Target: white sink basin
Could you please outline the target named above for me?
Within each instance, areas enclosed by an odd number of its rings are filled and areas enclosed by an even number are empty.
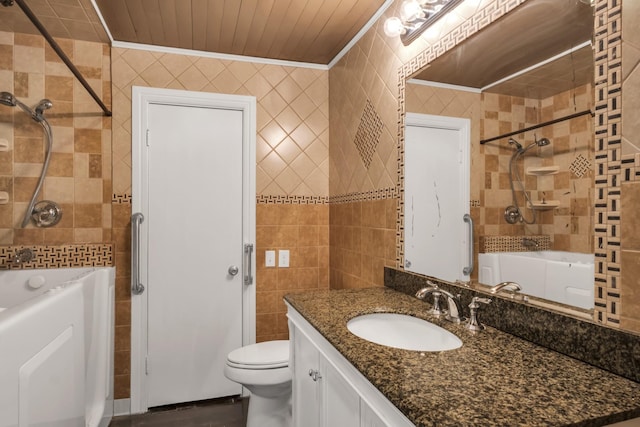
[[[462,346],[462,341],[454,334],[430,322],[408,315],[389,313],[374,313],[355,317],[347,322],[347,329],[355,335],[368,341],[385,346],[408,350],[436,352],[455,349]]]

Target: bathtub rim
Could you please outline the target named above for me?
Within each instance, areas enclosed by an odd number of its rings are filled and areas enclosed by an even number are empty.
[[[477,279],[469,281],[467,287],[461,282],[456,284],[470,288],[489,295],[510,301],[545,309],[582,320],[594,321],[595,303],[593,308],[588,309],[570,305],[555,301],[525,294],[517,294],[511,295],[504,292],[497,294],[491,294],[489,291],[492,285],[482,283]],[[478,273],[480,268],[480,256],[483,255],[497,256],[503,254],[513,255],[516,256],[520,254],[524,256],[533,253],[543,253],[547,252],[560,253],[567,253],[574,254],[573,252],[548,250],[540,251],[516,251],[484,252],[478,253]],[[575,252],[575,254],[588,256],[589,255],[594,257],[594,269],[595,267],[595,255]],[[550,259],[544,259],[550,261],[555,261]],[[577,263],[584,264],[576,260]]]

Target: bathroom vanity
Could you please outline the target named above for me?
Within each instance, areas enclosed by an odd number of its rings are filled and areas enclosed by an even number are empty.
[[[377,427],[489,425],[512,426],[520,425],[589,426],[609,425],[619,421],[640,417],[640,383],[635,382],[490,327],[480,333],[472,333],[459,324],[454,324],[427,314],[428,305],[411,296],[386,288],[316,291],[286,295],[291,344],[291,366],[293,370],[293,407],[294,425],[315,426],[373,426]],[[403,350],[375,344],[357,337],[348,331],[347,323],[352,317],[373,312],[387,312],[407,314],[427,320],[457,335],[464,342],[461,348],[440,352],[424,352]]]

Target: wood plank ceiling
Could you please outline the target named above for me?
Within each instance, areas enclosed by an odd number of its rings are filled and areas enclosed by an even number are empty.
[[[146,44],[214,52],[322,64],[328,64],[370,19],[383,4],[383,0],[179,0],[98,0],[97,4],[115,40]]]
[[[135,43],[302,62],[327,64],[337,55],[384,4],[384,0],[98,0],[97,5],[114,40]],[[109,39],[90,0],[24,0],[54,37],[109,43]],[[0,7],[0,31],[38,34],[37,30],[24,15],[17,4],[7,7]]]

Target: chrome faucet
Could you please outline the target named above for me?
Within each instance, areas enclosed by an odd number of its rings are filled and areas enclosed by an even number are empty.
[[[15,265],[20,265],[26,262],[29,262],[33,260],[34,256],[34,254],[32,250],[28,248],[24,248],[22,249],[16,250],[15,254],[14,255],[11,260],[11,262]]]
[[[485,326],[481,323],[478,320],[477,314],[480,307],[479,303],[488,304],[492,302],[492,300],[488,298],[474,297],[473,296],[472,301],[469,305],[470,313],[470,317],[465,327],[472,331],[480,331],[485,329]]]
[[[448,312],[445,319],[454,323],[460,323],[466,320],[460,299],[460,295],[454,295],[446,290],[440,289],[440,291],[446,298],[447,303],[448,307]]]
[[[432,309],[428,310],[428,313],[438,316],[446,314],[446,310],[443,310],[440,306],[440,298],[442,294],[442,290],[438,286],[438,285],[428,280],[427,281],[428,286],[423,288],[417,291],[415,295],[417,299],[424,299],[427,295],[432,294],[433,296],[433,305]]]
[[[489,292],[492,294],[496,294],[503,290],[508,291],[516,292],[522,290],[521,286],[518,283],[509,281],[505,281],[498,284],[490,288]]]
[[[540,246],[538,242],[534,239],[523,237],[522,240],[522,245],[527,248],[534,248],[534,250],[540,249],[539,248]]]

